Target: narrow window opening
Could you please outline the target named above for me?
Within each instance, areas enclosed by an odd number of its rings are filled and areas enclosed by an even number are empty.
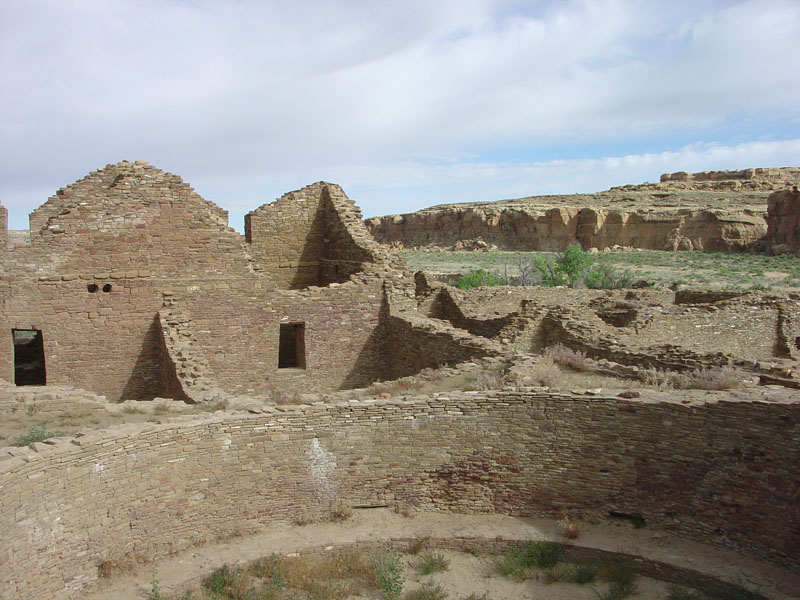
[[[102,288],[102,291],[106,293],[108,293],[111,291],[112,287],[112,285],[110,284],[104,284]]]
[[[87,291],[90,293],[96,293],[99,289],[97,284],[92,283],[87,285]]]
[[[46,379],[45,360],[42,334],[41,330],[12,329],[12,335],[14,350],[14,381],[17,386],[34,385],[46,385]]]
[[[304,323],[289,323],[280,325],[279,355],[278,368],[293,368],[306,369],[305,355]]]

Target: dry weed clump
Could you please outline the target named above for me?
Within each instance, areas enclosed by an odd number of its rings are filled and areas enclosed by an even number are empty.
[[[421,370],[418,375],[422,380],[427,381],[439,381],[447,377],[447,375],[444,369],[436,369],[428,367]]]
[[[593,370],[594,366],[594,361],[581,352],[573,350],[561,344],[556,344],[545,349],[544,354],[556,363],[570,368],[577,371],[581,371],[585,372]]]
[[[340,501],[336,501],[330,506],[329,517],[331,521],[344,521],[352,518],[354,513],[353,508]]]
[[[302,401],[300,394],[296,392],[290,393],[284,390],[277,389],[271,392],[271,400],[277,405],[300,404]]]
[[[581,533],[583,526],[583,522],[578,518],[569,514],[565,507],[561,512],[561,519],[557,522],[562,529],[564,536],[569,539],[576,539]]]
[[[560,370],[551,357],[547,356],[543,356],[532,368],[529,373],[530,377],[542,386],[549,387],[560,387],[563,376]]]
[[[646,370],[643,375],[643,381],[647,385],[663,389],[688,389],[719,390],[738,389],[745,385],[746,375],[738,369],[728,366],[697,369],[689,372],[683,373],[652,368]]]
[[[132,571],[140,562],[144,562],[143,557],[139,557],[127,554],[122,556],[110,559],[106,559],[99,564],[97,573],[99,578],[109,578]]]
[[[500,370],[492,370],[479,373],[472,387],[476,390],[483,391],[503,389],[506,385],[507,381],[507,373]]]
[[[424,381],[422,381],[418,378],[413,376],[408,376],[397,380],[373,383],[368,389],[370,394],[376,396],[387,394],[393,396],[405,392],[409,392],[418,389],[424,385]]]

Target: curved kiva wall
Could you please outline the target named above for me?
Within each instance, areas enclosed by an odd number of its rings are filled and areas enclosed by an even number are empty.
[[[704,402],[650,401],[501,392],[464,394],[405,402],[365,402],[280,409],[261,415],[232,415],[159,425],[127,426],[26,449],[6,449],[0,462],[0,584],[9,598],[68,598],[95,579],[99,563],[128,554],[153,559],[196,543],[264,523],[320,515],[335,499],[354,506],[405,503],[428,509],[552,515],[565,505],[589,517],[605,517],[611,512],[642,515],[650,526],[707,542],[718,543],[792,567],[800,566],[800,506],[797,502],[800,480],[800,402],[743,402],[723,393],[703,394]]]

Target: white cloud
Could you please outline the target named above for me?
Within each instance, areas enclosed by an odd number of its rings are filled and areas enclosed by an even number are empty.
[[[0,4],[0,67],[7,92],[0,100],[0,200],[11,209],[16,222],[58,188],[111,161],[142,158],[184,177],[215,201],[237,213],[295,187],[323,178],[354,185],[393,205],[372,212],[399,212],[423,198],[441,202],[456,200],[470,189],[485,192],[484,198],[507,196],[526,179],[518,164],[575,156],[604,157],[647,149],[683,148],[697,140],[717,140],[721,147],[755,149],[751,143],[800,137],[800,76],[794,63],[800,52],[800,5],[792,0],[690,1],[610,0],[522,3],[506,0],[309,1],[305,2],[182,0],[13,0]],[[474,178],[482,163],[496,193]],[[580,180],[595,181],[573,170],[557,191]],[[754,153],[744,166],[764,165]],[[409,181],[414,182],[415,198],[405,198]],[[457,197],[440,197],[456,187]]]

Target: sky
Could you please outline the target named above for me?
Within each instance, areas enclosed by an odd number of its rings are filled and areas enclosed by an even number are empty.
[[[552,0],[0,0],[0,202],[9,210],[9,229],[27,229],[29,213],[62,187],[111,162],[142,159],[189,182],[200,195],[230,211],[230,225],[241,232],[244,214],[294,189],[322,180],[338,183],[367,216],[402,213],[441,203],[496,200],[541,194],[593,192],[624,184],[658,180],[660,173],[800,165],[800,3],[796,0]]]

